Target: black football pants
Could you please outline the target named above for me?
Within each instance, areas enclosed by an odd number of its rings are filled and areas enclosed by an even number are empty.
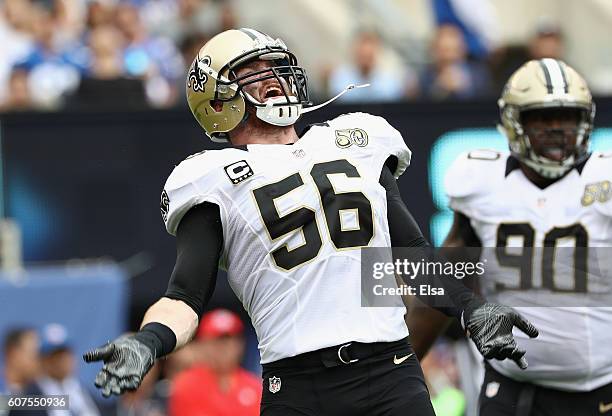
[[[590,392],[569,392],[552,389],[516,381],[500,374],[487,364],[486,365],[484,382],[480,394],[480,411],[479,416],[612,416],[612,383]]]
[[[311,352],[263,365],[263,392],[261,406],[261,416],[339,416],[343,415],[358,416],[435,416],[420,365],[408,341],[404,339],[396,342],[367,344],[353,343],[345,347],[338,346]]]

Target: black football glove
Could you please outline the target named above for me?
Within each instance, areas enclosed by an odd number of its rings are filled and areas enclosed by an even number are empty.
[[[512,308],[506,306],[485,302],[481,300],[472,300],[463,311],[463,323],[468,335],[472,339],[480,353],[487,359],[495,359],[502,360],[509,358],[516,362],[521,369],[526,369],[528,365],[525,355],[526,351],[518,347],[512,333],[514,325],[533,339],[538,336],[538,329]]]
[[[154,351],[142,342],[137,339],[132,335],[123,336],[105,345],[85,353],[83,357],[86,362],[104,361],[104,365],[96,377],[95,382],[96,387],[101,388],[103,397],[108,397],[112,394],[119,395],[126,391],[137,389],[145,375],[153,365],[155,358]]]

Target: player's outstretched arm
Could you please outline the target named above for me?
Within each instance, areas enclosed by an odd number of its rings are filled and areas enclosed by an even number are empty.
[[[410,330],[410,337],[413,348],[419,359],[423,359],[439,335],[442,334],[451,323],[452,318],[437,310],[428,306],[415,297],[412,297],[409,303],[408,312],[406,316],[406,322]],[[455,212],[452,225],[450,230],[442,245],[445,248],[472,247],[470,248],[481,247],[481,243],[470,224],[469,218],[460,213]],[[446,256],[452,261],[466,261],[477,262],[480,255],[476,250],[469,250],[469,254],[475,257],[455,259],[451,254],[459,254],[455,249]],[[466,250],[464,254],[468,254]],[[463,282],[467,282],[464,278]]]
[[[197,328],[198,317],[192,309],[182,301],[166,298],[162,298],[149,308],[145,316],[142,327],[137,333],[123,336],[105,345],[83,354],[86,362],[104,361],[104,366],[95,379],[95,385],[102,390],[102,394],[107,397],[113,394],[119,395],[127,390],[133,390],[138,387],[156,359],[169,353],[188,342]]]
[[[531,337],[537,337],[538,331],[532,324],[511,308],[487,302],[457,280],[433,276],[427,281],[433,286],[443,289],[444,296],[417,296],[421,301],[449,316],[454,316],[460,320],[469,337],[473,340],[477,348],[486,359],[494,358],[502,360],[508,358],[513,359],[522,370],[528,366],[524,356],[526,352],[518,347],[512,333],[513,327],[517,327]],[[423,236],[414,219],[401,199],[396,182],[389,169],[385,166],[381,175],[380,183],[384,186],[387,192],[388,218],[392,247],[413,247],[424,250],[421,252],[427,256],[429,245]]]
[[[165,296],[149,308],[146,313],[140,330],[134,334],[126,335],[84,354],[84,360],[88,362],[103,361],[104,365],[96,378],[95,383],[105,397],[138,388],[144,377],[157,359],[186,344],[193,336],[198,326],[199,318],[215,287],[218,263],[223,241],[221,224],[218,206],[205,203],[191,209],[182,219],[177,230],[177,260]]]

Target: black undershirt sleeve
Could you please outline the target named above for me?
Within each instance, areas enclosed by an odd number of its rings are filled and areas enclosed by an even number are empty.
[[[457,223],[458,231],[460,234],[465,246],[468,247],[482,247],[482,243],[471,224],[470,218],[461,212],[455,211]]]
[[[389,168],[386,164],[382,170],[379,183],[386,189],[387,203],[387,213],[391,243],[393,248],[406,247],[420,248],[417,252],[432,261],[444,261],[439,254],[434,253],[407,207],[402,200],[397,183]],[[474,297],[474,293],[468,288],[455,278],[428,276],[426,283],[432,287],[444,289],[444,296],[435,295],[429,296],[417,295],[418,298],[426,304],[450,316],[454,316],[460,319],[463,309]]]
[[[217,205],[210,203],[203,203],[190,209],[183,217],[178,227],[176,235],[177,245],[177,257],[167,290],[164,296],[173,299],[182,301],[192,308],[199,318],[200,317],[215,288],[218,265],[223,244],[223,235],[219,209]]]
[[[387,205],[387,213],[389,228],[391,236],[391,243],[392,247],[413,247],[428,246],[428,244],[415,220],[402,200],[396,180],[388,166],[384,165],[379,182],[386,189]],[[393,230],[402,230],[401,233]]]

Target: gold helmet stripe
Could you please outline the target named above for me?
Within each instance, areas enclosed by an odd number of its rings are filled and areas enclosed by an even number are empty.
[[[547,89],[549,94],[561,94],[565,93],[567,88],[567,84],[560,65],[557,60],[549,58],[545,58],[540,60],[540,64],[544,72],[547,84]]]

